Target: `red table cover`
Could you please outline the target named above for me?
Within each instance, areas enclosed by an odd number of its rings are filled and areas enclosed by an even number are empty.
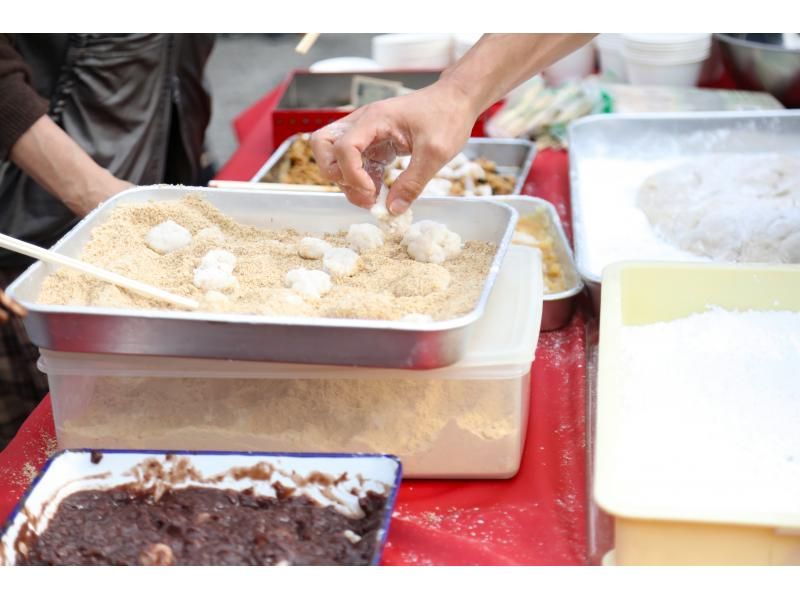
[[[584,302],[566,328],[541,335],[533,367],[531,405],[525,449],[519,474],[509,481],[407,481],[402,484],[383,559],[385,565],[567,565],[586,564],[586,528],[585,387],[586,324],[591,317]],[[0,455],[0,520],[5,519],[55,446],[51,404],[48,396],[38,407],[12,442]],[[221,179],[248,180],[271,154],[271,110],[279,93],[278,88],[242,115],[237,130],[243,139],[238,151],[216,176]],[[543,151],[537,155],[523,192],[550,200],[556,207],[569,232],[570,223],[567,157],[565,152]]]

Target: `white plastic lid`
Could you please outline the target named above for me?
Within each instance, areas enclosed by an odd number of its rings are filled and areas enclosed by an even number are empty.
[[[540,252],[531,248],[512,245],[507,252],[483,317],[476,325],[468,345],[465,358],[456,364],[445,368],[421,371],[293,364],[248,362],[205,359],[64,353],[42,349],[39,367],[44,373],[53,375],[224,378],[318,379],[323,378],[352,379],[390,379],[411,378],[434,379],[506,379],[524,376],[529,370],[537,347],[543,304],[543,282]]]

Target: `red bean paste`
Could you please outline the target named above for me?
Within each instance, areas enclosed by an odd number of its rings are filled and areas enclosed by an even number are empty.
[[[359,500],[365,517],[356,519],[345,515],[330,506],[323,506],[302,495],[296,495],[279,489],[277,498],[258,496],[252,490],[238,491],[196,487],[168,490],[156,500],[151,492],[125,487],[107,490],[77,492],[64,499],[44,532],[32,541],[26,554],[17,554],[17,564],[28,565],[366,565],[372,561],[386,501],[385,496],[370,492]]]

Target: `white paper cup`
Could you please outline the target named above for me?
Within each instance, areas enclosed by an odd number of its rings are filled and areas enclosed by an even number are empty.
[[[698,84],[705,58],[689,62],[670,64],[658,64],[650,62],[645,62],[626,56],[625,61],[626,70],[629,83],[636,85],[657,85],[683,87],[692,87]]]
[[[375,36],[372,40],[372,57],[383,69],[409,69],[413,68],[428,69],[443,69],[451,64],[453,41],[452,36],[448,34],[410,34],[390,34]]]

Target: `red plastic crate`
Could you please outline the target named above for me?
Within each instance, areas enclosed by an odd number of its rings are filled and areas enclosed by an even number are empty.
[[[273,146],[277,147],[287,138],[298,133],[312,132],[351,113],[351,110],[343,110],[336,107],[349,104],[352,76],[359,75],[399,81],[409,88],[419,89],[435,82],[442,72],[437,70],[330,73],[312,73],[308,71],[298,70],[292,72],[286,80],[284,90],[272,115],[273,123]],[[477,121],[470,136],[476,137],[484,137],[484,122],[497,108],[497,104],[485,112]]]

